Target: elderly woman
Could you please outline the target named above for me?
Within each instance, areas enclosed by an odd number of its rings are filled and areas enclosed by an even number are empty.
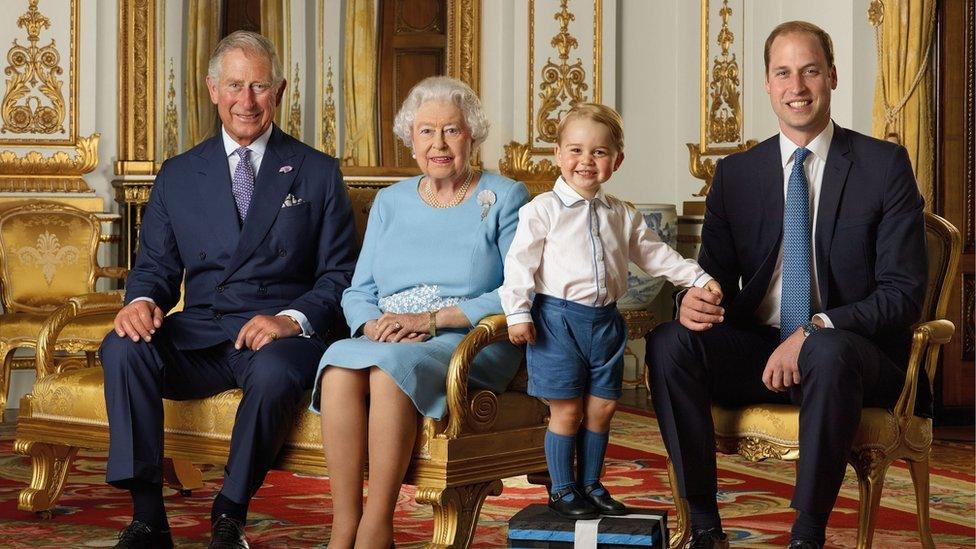
[[[411,150],[423,175],[403,180],[379,192],[372,207],[362,249],[350,288],[343,295],[342,306],[354,338],[333,343],[321,360],[312,409],[322,412],[322,430],[330,477],[334,511],[330,548],[389,547],[393,538],[392,520],[398,493],[414,447],[420,415],[441,419],[445,412],[447,365],[456,346],[479,318],[502,311],[497,291],[503,280],[503,261],[516,229],[519,208],[529,197],[524,186],[501,176],[471,170],[471,155],[485,139],[489,126],[477,95],[466,85],[449,77],[430,77],[413,87],[395,120],[394,132]],[[491,346],[476,357],[469,380],[473,386],[503,391],[519,366],[519,352],[507,343]],[[362,498],[363,468],[369,456],[369,497],[364,511]]]

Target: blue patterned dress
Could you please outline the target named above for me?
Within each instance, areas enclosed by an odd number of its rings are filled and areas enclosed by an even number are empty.
[[[370,211],[366,234],[351,285],[343,294],[342,307],[354,338],[336,342],[328,348],[320,362],[311,409],[318,412],[322,371],[327,367],[362,369],[377,366],[392,377],[422,415],[439,419],[445,412],[447,366],[453,351],[469,329],[439,329],[437,337],[418,343],[393,343],[375,342],[361,335],[363,324],[386,313],[422,312],[451,305],[457,305],[473,325],[485,316],[502,312],[497,290],[503,281],[503,263],[518,222],[518,209],[528,200],[528,192],[523,185],[501,176],[484,172],[470,197],[457,207],[440,209],[426,205],[417,192],[419,177],[410,178],[379,191]],[[473,387],[502,392],[515,374],[521,359],[520,351],[505,341],[488,347],[476,357],[469,379]]]

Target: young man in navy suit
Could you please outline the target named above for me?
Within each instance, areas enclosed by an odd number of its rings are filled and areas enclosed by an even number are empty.
[[[648,336],[647,362],[650,367],[653,403],[668,452],[674,463],[679,493],[689,500],[693,548],[728,548],[718,515],[714,428],[709,411],[712,401],[732,406],[750,403],[792,403],[800,405],[800,458],[792,507],[797,510],[789,548],[819,548],[824,544],[826,523],[844,476],[847,460],[863,406],[893,407],[903,385],[913,324],[918,320],[924,297],[927,272],[922,202],[905,148],[839,127],[830,119],[830,97],[837,84],[831,40],[823,30],[807,22],[787,22],[773,30],[765,44],[766,86],[781,132],[746,152],[729,156],[718,164],[706,206],[699,263],[727,290],[721,302],[709,292],[693,287],[680,300],[677,320],[662,325]],[[930,391],[923,375],[918,411],[931,409]]]
[[[350,282],[356,251],[351,209],[336,159],[315,150],[279,130],[272,122],[286,84],[273,45],[261,35],[240,31],[221,40],[210,61],[207,84],[222,125],[216,136],[162,164],[143,218],[139,252],[126,284],[125,302],[101,348],[110,435],[107,482],[132,492],[133,520],[121,533],[117,547],[173,547],[162,498],[163,424],[162,399],[197,399],[235,388],[244,390],[233,429],[223,485],[213,504],[211,548],[248,547],[243,531],[249,502],[269,471],[300,408],[332,331],[341,329],[340,296]],[[184,310],[164,317],[179,301],[181,282],[184,286]]]

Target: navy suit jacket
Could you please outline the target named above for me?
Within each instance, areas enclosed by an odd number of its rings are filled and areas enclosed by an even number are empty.
[[[337,160],[304,144],[274,127],[260,167],[247,218],[241,226],[232,193],[228,160],[220,134],[163,163],[155,181],[142,221],[140,245],[134,267],[126,281],[126,303],[137,297],[151,297],[165,313],[178,303],[185,271],[185,309],[164,319],[164,329],[178,349],[198,349],[235,339],[242,326],[256,314],[274,315],[288,308],[303,312],[318,336],[327,338],[333,327],[342,328],[340,296],[350,282],[357,252],[350,202],[341,177]],[[304,201],[296,206],[281,207],[289,194]]]
[[[920,319],[927,279],[927,265],[923,205],[905,148],[836,126],[824,170],[816,224],[815,255],[822,308],[836,328],[852,331],[876,343],[898,366],[906,367],[911,341],[911,326]],[[784,179],[778,134],[745,152],[731,155],[719,162],[707,200],[699,261],[702,267],[722,284],[727,323],[756,324],[756,311],[769,286],[781,245],[784,213]],[[929,387],[923,374],[919,393],[922,412],[930,407]]]

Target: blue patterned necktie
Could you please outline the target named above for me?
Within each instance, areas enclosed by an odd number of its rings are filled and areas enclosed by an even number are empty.
[[[255,179],[253,166],[250,159],[251,150],[245,147],[241,147],[234,152],[239,156],[239,160],[232,178],[232,191],[239,215],[239,219],[243,222],[246,216],[254,189],[254,183]]]
[[[802,147],[795,150],[793,167],[788,183],[784,217],[780,331],[781,341],[784,340],[803,324],[809,321],[811,310],[811,238],[808,184],[804,169],[804,161],[810,151]]]

